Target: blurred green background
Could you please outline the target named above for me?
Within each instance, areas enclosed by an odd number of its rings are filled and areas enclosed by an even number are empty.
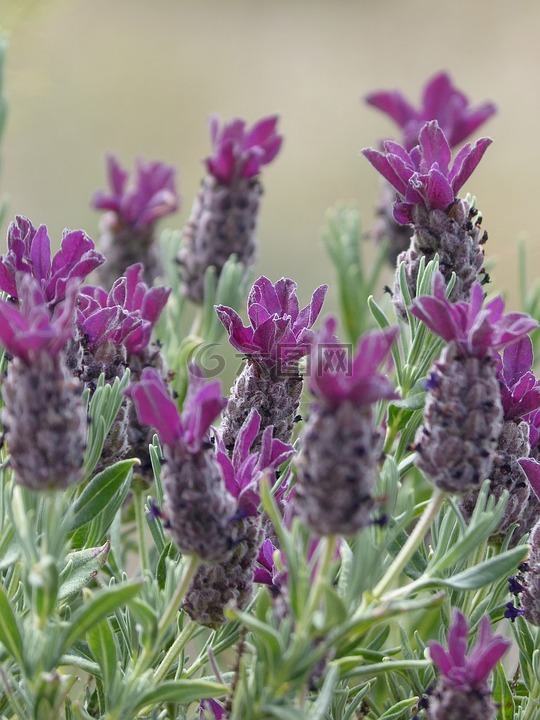
[[[25,214],[36,224],[45,222],[58,244],[63,227],[83,228],[97,241],[99,215],[88,207],[93,190],[105,186],[104,153],[113,150],[130,169],[136,156],[170,162],[178,168],[183,211],[166,221],[169,226],[182,228],[204,171],[200,161],[209,151],[207,116],[214,111],[227,119],[239,115],[251,122],[266,114],[280,112],[285,144],[279,159],[263,173],[265,192],[259,228],[260,250],[257,271],[276,279],[285,274],[297,280],[304,300],[315,285],[334,278],[319,236],[326,208],[339,199],[355,200],[362,212],[364,230],[370,227],[379,184],[375,173],[358,151],[395,132],[392,124],[359,100],[373,89],[401,88],[416,104],[426,77],[444,68],[475,103],[489,99],[499,104],[499,114],[481,131],[496,140],[465,189],[476,195],[490,238],[485,252],[497,262],[493,275],[497,287],[508,291],[511,306],[517,303],[517,243],[520,236],[528,238],[530,278],[535,278],[540,257],[540,232],[533,208],[538,207],[540,152],[540,3],[536,0],[511,2],[406,0],[0,0],[0,23],[11,34],[5,80],[11,109],[3,149],[1,188],[10,196],[10,215]]]

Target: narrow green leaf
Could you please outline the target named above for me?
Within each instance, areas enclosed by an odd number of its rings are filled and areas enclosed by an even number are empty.
[[[335,665],[331,665],[326,675],[323,685],[320,690],[316,701],[307,715],[308,720],[323,720],[332,703],[334,691],[339,678],[338,669]]]
[[[402,720],[402,718],[406,717],[405,712],[416,705],[418,701],[418,697],[415,697],[400,701],[387,710],[383,715],[379,716],[379,720]]]
[[[70,530],[73,531],[86,524],[105,511],[108,504],[126,479],[133,467],[138,461],[134,459],[126,459],[116,463],[95,476],[74,503],[72,520]]]
[[[14,610],[3,586],[0,585],[0,641],[4,646],[7,652],[16,660],[19,665],[23,666],[23,642],[20,630]]]
[[[66,630],[62,642],[63,652],[69,649],[78,639],[83,639],[86,633],[95,625],[103,620],[117,608],[127,603],[138,594],[143,585],[142,581],[129,581],[120,585],[110,587],[90,596],[89,600],[73,613],[69,626]]]
[[[436,584],[460,590],[472,590],[477,589],[493,582],[506,575],[511,575],[527,554],[528,546],[523,545],[512,549],[500,555],[493,557],[458,574],[449,578],[435,580]]]
[[[281,720],[305,720],[305,714],[292,708],[283,707],[276,705],[264,705],[259,709],[265,718],[269,716]]]
[[[99,666],[101,671],[101,677],[106,695],[110,694],[114,687],[116,678],[118,659],[118,650],[115,636],[110,627],[108,620],[104,619],[89,630],[87,634],[89,645],[93,655]]]
[[[230,689],[225,685],[193,679],[187,680],[178,679],[180,680],[162,682],[156,687],[141,694],[138,699],[135,710],[138,711],[147,706],[154,707],[162,703],[171,703],[185,705],[198,700],[209,697],[218,697],[226,695]]]
[[[67,562],[61,577],[61,583],[58,594],[58,599],[63,599],[78,592],[90,582],[96,575],[106,562],[110,548],[110,542],[108,541],[101,547],[90,548],[80,551],[72,553],[67,556]]]
[[[515,708],[512,691],[506,678],[504,670],[500,662],[495,669],[493,688],[493,700],[499,706],[497,714],[497,720],[514,720]]]

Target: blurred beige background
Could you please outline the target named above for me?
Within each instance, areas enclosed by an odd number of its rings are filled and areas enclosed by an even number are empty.
[[[517,305],[517,241],[522,235],[529,239],[529,272],[535,278],[540,259],[540,229],[535,215],[540,187],[540,3],[536,0],[518,2],[402,0],[0,0],[0,22],[11,34],[6,79],[11,111],[2,151],[1,188],[10,195],[10,214],[25,213],[35,224],[45,222],[58,243],[62,227],[83,228],[97,241],[99,216],[88,207],[93,190],[105,186],[104,153],[111,150],[131,169],[135,156],[164,160],[178,166],[183,209],[166,224],[182,227],[204,171],[200,161],[209,151],[207,115],[216,111],[224,117],[243,116],[251,123],[263,115],[279,111],[285,143],[281,156],[264,174],[265,195],[259,229],[260,249],[258,271],[275,279],[285,274],[300,282],[302,296],[331,275],[319,234],[326,208],[340,199],[356,200],[368,230],[379,185],[375,174],[358,150],[396,132],[391,123],[359,101],[371,89],[401,88],[417,104],[425,78],[445,68],[476,103],[490,98],[499,105],[499,115],[482,130],[496,140],[465,190],[475,193],[490,237],[486,253],[498,261],[493,276],[499,288],[509,290],[511,305]]]

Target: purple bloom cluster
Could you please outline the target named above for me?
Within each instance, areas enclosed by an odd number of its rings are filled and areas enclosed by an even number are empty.
[[[273,426],[267,426],[262,433],[262,437],[259,451],[252,452],[252,447],[259,433],[261,426],[261,417],[256,410],[252,409],[237,437],[232,456],[229,455],[223,441],[219,435],[216,455],[216,459],[220,466],[227,490],[236,500],[239,513],[248,516],[256,516],[260,511],[259,483],[262,471],[275,470],[294,453],[292,446],[273,437]]]
[[[446,72],[439,72],[429,79],[424,88],[421,107],[417,110],[400,91],[380,91],[369,94],[365,99],[368,104],[380,110],[393,119],[402,130],[402,144],[409,151],[417,144],[421,128],[427,121],[436,120],[446,136],[451,147],[457,146],[487,120],[496,113],[496,106],[489,101],[476,108],[470,108],[467,96],[453,85],[452,80]]]
[[[229,185],[239,178],[251,178],[257,176],[263,166],[270,163],[278,154],[284,138],[276,132],[278,119],[277,115],[265,117],[248,129],[245,122],[240,119],[234,119],[220,126],[220,118],[213,114],[210,118],[210,131],[213,153],[206,161],[207,170],[220,182]]]
[[[208,433],[211,425],[226,404],[226,400],[222,397],[220,381],[206,383],[199,373],[192,367],[189,389],[182,414],[180,414],[175,403],[169,395],[159,375],[151,368],[144,369],[139,383],[131,385],[125,392],[135,403],[141,424],[154,427],[162,444],[171,448],[180,443],[188,453],[196,453],[209,441]]]
[[[128,354],[139,354],[148,346],[152,331],[169,297],[170,289],[163,287],[148,288],[142,279],[143,265],[139,263],[128,267],[123,277],[119,278],[108,293],[103,288],[96,286],[83,286],[78,308],[78,324],[81,331],[91,346],[101,345],[110,339],[115,345],[124,345]]]
[[[390,184],[402,199],[394,204],[394,217],[397,222],[404,224],[413,223],[413,209],[417,204],[429,210],[446,210],[454,201],[457,194],[472,174],[492,141],[488,138],[481,138],[473,147],[469,144],[465,145],[457,155],[451,165],[451,152],[448,140],[435,119],[426,123],[419,132],[419,144],[408,151],[398,143],[389,140],[383,143],[385,152],[370,148],[363,149],[362,153]]]
[[[58,356],[75,333],[74,315],[78,291],[78,282],[74,281],[68,284],[64,293],[64,302],[50,311],[44,289],[30,273],[20,276],[18,285],[19,307],[8,301],[0,301],[0,344],[13,356],[19,358],[28,365],[32,364],[37,353],[45,353],[52,356]]]
[[[88,275],[105,261],[103,255],[95,250],[93,241],[82,230],[64,231],[60,250],[51,258],[51,244],[47,229],[43,224],[37,230],[28,219],[18,215],[8,228],[7,241],[8,253],[0,257],[0,289],[15,298],[19,298],[18,279],[21,275],[30,275],[38,281],[48,305],[52,308],[65,299],[68,283],[73,280],[83,281]]]
[[[107,166],[110,191],[97,191],[92,198],[92,206],[96,209],[114,211],[120,223],[140,229],[151,226],[160,218],[175,212],[179,206],[180,199],[176,189],[174,168],[158,161],[145,163],[141,160],[137,160],[134,181],[129,184],[129,173],[123,169],[114,155],[110,154],[107,158]]]
[[[484,687],[489,675],[510,645],[510,641],[499,635],[492,635],[490,619],[486,615],[481,620],[478,640],[476,645],[468,654],[467,649],[467,640],[469,628],[466,618],[459,610],[454,610],[453,618],[448,632],[447,649],[437,642],[431,642],[429,646],[430,657],[451,687],[467,692]]]
[[[311,358],[308,385],[310,392],[318,399],[331,406],[336,407],[346,401],[350,401],[357,405],[369,405],[381,399],[394,399],[398,397],[388,376],[380,373],[378,369],[389,356],[393,344],[399,332],[397,327],[381,331],[376,330],[365,333],[360,340],[355,354],[348,367],[334,362],[336,318],[328,317],[323,326],[316,336],[311,349]]]
[[[434,278],[433,295],[416,298],[410,310],[413,315],[421,320],[435,333],[449,343],[454,342],[464,356],[471,357],[492,356],[494,352],[514,343],[537,327],[538,323],[528,315],[523,313],[512,313],[504,314],[504,302],[502,297],[498,296],[484,305],[484,292],[481,284],[477,282],[472,287],[470,302],[461,301],[453,303],[447,299],[445,282],[441,274],[437,273]]]
[[[296,292],[298,287],[292,279],[282,278],[274,284],[267,278],[262,275],[254,284],[248,297],[247,308],[250,326],[244,326],[240,317],[236,311],[226,306],[217,306],[215,311],[228,333],[230,342],[234,348],[249,356],[261,365],[270,369],[280,362],[282,370],[289,364],[297,361],[308,353],[313,336],[312,327],[320,313],[328,285],[322,285],[315,290],[309,304],[300,310]]]

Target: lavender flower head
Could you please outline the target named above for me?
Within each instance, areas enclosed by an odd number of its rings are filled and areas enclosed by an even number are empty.
[[[441,271],[448,282],[452,273],[456,273],[457,280],[452,295],[453,300],[468,300],[473,282],[477,279],[483,264],[483,251],[481,246],[488,236],[480,236],[479,224],[472,223],[477,213],[467,201],[455,197],[478,165],[491,142],[490,138],[482,138],[472,147],[469,143],[463,147],[452,162],[449,143],[436,120],[425,123],[419,134],[419,144],[409,151],[397,143],[390,141],[384,142],[384,152],[369,148],[361,151],[395,190],[397,197],[393,212],[397,223],[414,225],[414,233],[410,248],[398,256],[398,264],[404,261],[408,288],[412,298],[415,296],[419,263],[422,256],[428,262],[438,253]],[[403,301],[399,291],[398,276],[393,292],[397,312],[404,317]]]
[[[185,244],[178,256],[178,261],[182,268],[184,294],[197,304],[203,303],[205,270],[213,266],[219,276],[226,261],[234,254],[239,262],[248,267],[254,264],[256,245],[255,236],[262,188],[259,178],[262,168],[273,161],[279,152],[283,139],[277,132],[278,115],[264,117],[249,129],[242,119],[234,119],[222,125],[216,115],[210,117],[210,132],[213,152],[205,161],[208,174],[194,203],[191,215],[184,233]]]
[[[137,159],[135,175],[132,182],[129,181],[129,173],[121,167],[115,155],[107,155],[107,166],[110,191],[97,191],[92,198],[92,206],[96,209],[109,211],[103,218],[102,229],[102,246],[109,262],[100,270],[100,280],[109,289],[115,279],[124,274],[125,268],[140,260],[144,266],[144,278],[150,286],[161,271],[161,263],[155,244],[154,230],[157,220],[175,212],[179,208],[180,198],[176,188],[175,171],[173,167],[157,161],[148,163]]]
[[[190,383],[182,414],[178,410],[174,402],[169,396],[162,380],[153,368],[144,368],[140,382],[130,385],[126,393],[135,404],[140,424],[155,427],[163,447],[166,463],[163,469],[162,481],[166,497],[165,510],[170,526],[170,533],[180,550],[186,554],[195,554],[205,561],[213,562],[225,558],[231,549],[231,523],[235,510],[235,502],[227,491],[218,466],[213,456],[213,447],[209,440],[209,428],[227,401],[222,397],[219,381],[206,383],[193,367],[190,377]]]
[[[513,534],[516,541],[530,530],[538,513],[539,505],[527,477],[527,472],[521,463],[528,458],[531,449],[530,438],[530,424],[525,418],[540,407],[540,385],[532,371],[533,359],[533,347],[529,337],[525,336],[505,348],[501,356],[497,354],[494,358],[498,366],[498,376],[503,414],[503,426],[498,442],[492,472],[490,476],[490,492],[497,500],[504,491],[508,491],[508,499],[503,516],[495,534],[495,539],[503,539],[511,525],[518,522],[518,527]],[[467,520],[471,515],[476,504],[477,492],[473,490],[462,498],[461,509]]]
[[[450,147],[456,147],[496,112],[496,107],[491,103],[485,103],[474,110],[470,108],[467,97],[453,85],[449,76],[442,72],[435,75],[429,80],[424,89],[422,107],[418,110],[413,107],[399,91],[383,91],[372,93],[366,97],[366,102],[389,115],[401,127],[402,133],[400,142],[408,153],[418,144],[420,132],[426,122],[436,120],[447,138]],[[409,248],[411,237],[411,228],[397,223],[393,217],[394,190],[390,184],[384,181],[377,209],[377,219],[373,230],[376,240],[388,240],[388,259],[391,265],[395,267],[398,256]]]
[[[19,298],[18,282],[22,275],[30,275],[38,281],[49,307],[53,308],[65,299],[68,282],[75,280],[81,282],[94,270],[104,262],[106,258],[94,249],[94,243],[83,230],[64,231],[60,249],[51,259],[51,244],[47,229],[43,224],[37,230],[28,219],[18,215],[8,228],[7,240],[8,250],[7,254],[0,257],[0,289],[15,298]]]
[[[298,361],[308,353],[313,336],[312,327],[320,313],[327,288],[326,284],[318,287],[313,294],[311,300],[304,308],[300,309],[296,292],[296,283],[289,279],[283,278],[274,284],[263,275],[254,284],[247,301],[250,325],[244,326],[240,317],[233,309],[223,306],[216,307],[217,315],[228,332],[230,341],[234,348],[247,356],[248,362],[236,381],[223,416],[221,431],[227,450],[232,453],[236,437],[251,408],[256,408],[264,421],[256,443],[260,443],[262,430],[270,424],[274,427],[275,436],[284,442],[289,442],[302,388],[302,380],[298,372]]]
[[[522,313],[503,314],[504,304],[501,297],[497,297],[484,305],[484,294],[480,283],[473,284],[470,302],[460,301],[452,304],[446,297],[444,279],[438,273],[434,279],[434,296],[422,296],[414,301],[410,312],[448,343],[438,360],[432,366],[429,373],[430,381],[424,412],[424,424],[416,434],[417,464],[438,487],[448,492],[476,491],[484,480],[490,476],[503,426],[503,413],[495,352],[519,340],[537,326],[536,321]]]
[[[297,285],[292,279],[282,278],[274,284],[262,275],[254,284],[248,297],[247,308],[250,325],[245,327],[237,311],[225,306],[216,306],[216,313],[228,333],[231,345],[240,352],[248,356],[268,373],[282,372],[295,364],[309,352],[313,335],[312,326],[320,314],[328,286],[323,284],[315,290],[309,304],[300,310],[297,295]]]
[[[284,138],[277,133],[278,116],[274,115],[263,118],[248,129],[245,122],[240,119],[234,119],[221,125],[219,117],[211,114],[209,121],[213,154],[206,159],[205,163],[209,173],[221,183],[229,185],[239,178],[252,178],[259,174],[263,166],[272,162],[279,152]]]
[[[415,223],[414,206],[420,206],[428,210],[446,210],[454,201],[458,193],[477,167],[492,140],[488,138],[479,139],[474,147],[467,143],[457,155],[451,165],[451,151],[447,138],[436,120],[431,120],[423,126],[419,134],[419,144],[409,151],[394,141],[385,141],[383,145],[385,152],[370,148],[363,149],[362,153],[390,184],[394,188],[400,199],[394,206],[394,218],[401,224]]]
[[[236,510],[231,528],[235,538],[230,554],[221,563],[201,566],[195,576],[185,599],[184,608],[192,618],[199,623],[215,628],[225,621],[224,610],[227,605],[231,604],[239,608],[245,607],[252,595],[256,562],[262,544],[265,538],[260,509],[259,483],[264,473],[272,478],[277,468],[293,454],[293,447],[273,437],[273,429],[270,425],[263,432],[260,450],[252,450],[260,429],[261,419],[257,411],[253,409],[239,432],[231,458],[219,435],[216,456],[229,495],[235,499]]]
[[[446,296],[446,285],[440,272],[434,275],[433,295],[424,295],[414,300],[410,312],[448,343],[454,343],[463,357],[494,358],[494,352],[514,343],[527,335],[538,326],[538,322],[525,313],[504,313],[504,299],[499,295],[484,305],[485,296],[481,283],[476,283],[472,286],[470,303],[462,301],[451,303]]]
[[[373,421],[372,405],[379,400],[397,398],[389,379],[378,371],[387,358],[398,332],[397,328],[367,333],[360,339],[356,353],[349,367],[335,361],[337,343],[334,334],[336,323],[333,318],[328,318],[317,336],[312,349],[308,386],[317,399],[311,410],[311,414],[301,436],[301,451],[297,460],[297,477],[295,505],[302,519],[315,534],[322,535],[352,535],[369,523],[372,506],[372,492],[375,482],[377,464],[382,450],[383,432]]]
[[[6,430],[6,441],[16,482],[34,490],[64,488],[81,480],[86,438],[85,414],[78,382],[72,377],[66,366],[64,348],[74,333],[74,314],[79,282],[71,281],[66,287],[64,301],[51,312],[43,287],[32,275],[21,273],[17,279],[20,301],[19,308],[10,302],[0,301],[0,343],[13,358],[2,386],[3,401],[2,420]]]
[[[402,129],[402,144],[409,151],[418,143],[420,130],[428,120],[436,120],[444,132],[451,147],[457,146],[497,112],[497,108],[492,102],[486,102],[475,108],[470,108],[467,96],[454,85],[449,75],[445,72],[440,72],[431,77],[424,87],[421,107],[417,110],[400,91],[380,91],[369,94],[365,99],[367,103],[388,115]]]
[[[540,407],[540,382],[532,371],[534,361],[533,346],[530,337],[526,336],[506,347],[499,361],[499,378],[502,404],[505,420],[518,419],[528,415]]]
[[[489,617],[485,616],[481,620],[478,641],[474,648],[467,653],[467,638],[469,629],[466,617],[459,611],[455,609],[448,634],[448,645],[447,649],[437,642],[430,643],[429,648],[430,657],[441,673],[430,702],[428,713],[429,720],[460,720],[465,717],[474,720],[495,720],[497,707],[491,698],[491,692],[487,682],[490,674],[510,645],[510,641],[499,635],[492,635]]]

